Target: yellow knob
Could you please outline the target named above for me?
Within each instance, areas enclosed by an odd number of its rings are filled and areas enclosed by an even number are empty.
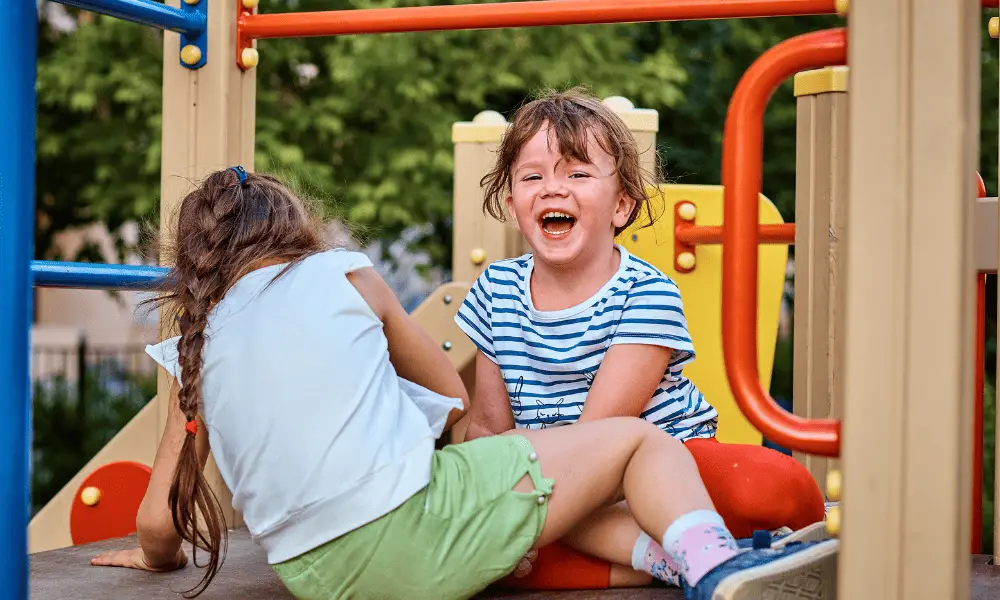
[[[989,21],[988,26],[989,35],[995,39],[1000,37],[1000,18],[996,17],[992,17]]]
[[[242,0],[242,4],[244,8],[252,10],[258,6],[260,0]]]
[[[684,252],[679,254],[677,258],[677,265],[681,268],[687,270],[693,269],[695,265],[696,261],[694,253],[690,252]]]
[[[201,51],[196,45],[187,45],[180,51],[180,57],[183,62],[188,65],[193,65],[198,63],[201,59]]]
[[[839,470],[830,470],[827,475],[827,494],[830,500],[839,502],[841,498],[842,481],[842,477]]]
[[[836,11],[839,16],[844,17],[848,16],[849,8],[849,0],[836,0],[835,5]]]
[[[83,503],[87,506],[95,506],[100,502],[101,496],[101,492],[99,488],[91,486],[88,486],[82,490],[80,496]]]
[[[189,5],[196,5],[201,1],[199,0],[184,0],[185,3]]]
[[[841,521],[840,506],[834,506],[829,508],[826,517],[826,530],[830,535],[835,537],[839,536],[841,525]]]
[[[476,248],[471,251],[470,255],[470,259],[473,264],[478,266],[484,263],[486,259],[486,251],[480,248]]]
[[[241,53],[241,60],[245,68],[255,68],[259,63],[259,52],[254,48],[244,48]]]
[[[696,209],[693,203],[686,202],[681,204],[678,208],[678,215],[683,219],[687,221],[691,221],[695,219],[696,213]]]

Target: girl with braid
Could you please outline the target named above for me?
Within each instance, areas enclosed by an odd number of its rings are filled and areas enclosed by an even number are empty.
[[[136,522],[139,547],[100,554],[92,564],[165,572],[187,565],[185,546],[208,554],[204,577],[187,595],[200,595],[221,568],[228,535],[222,509],[202,473],[210,450],[252,537],[293,597],[308,599],[466,599],[514,571],[523,555],[567,535],[596,510],[625,499],[636,522],[681,565],[688,599],[756,599],[768,589],[781,589],[786,597],[833,598],[837,541],[798,543],[772,548],[739,548],[718,516],[691,456],[680,442],[639,418],[617,418],[546,430],[517,430],[435,450],[435,441],[463,415],[469,403],[465,387],[442,349],[408,316],[365,255],[329,247],[321,235],[322,225],[289,190],[273,178],[233,167],[213,173],[181,202],[167,293],[158,300],[179,313],[180,336],[148,349],[174,379],[167,421]]]

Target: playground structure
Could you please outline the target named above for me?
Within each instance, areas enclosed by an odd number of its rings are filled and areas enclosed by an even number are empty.
[[[664,215],[654,228],[623,233],[622,243],[673,276],[681,287],[700,357],[690,374],[721,409],[721,441],[759,442],[761,435],[796,451],[820,483],[844,503],[832,530],[841,536],[839,595],[845,598],[970,598],[969,573],[977,543],[974,468],[981,446],[982,354],[984,273],[995,272],[998,260],[996,199],[980,199],[973,178],[978,145],[978,58],[981,5],[976,2],[869,0],[850,7],[850,28],[801,35],[766,52],[747,72],[734,93],[725,127],[723,186],[667,186],[652,192]],[[165,37],[161,215],[164,235],[190,180],[231,164],[253,165],[256,40],[265,38],[664,20],[847,13],[847,2],[828,0],[574,0],[258,15],[255,0],[184,0],[177,9],[145,0],[71,0],[71,4],[179,32]],[[89,510],[105,510],[115,494],[102,477],[120,461],[131,460],[132,476],[142,481],[141,465],[151,463],[166,414],[166,378],[161,374],[158,396],[36,518],[27,542],[27,339],[31,286],[155,288],[163,268],[32,262],[30,253],[34,131],[33,68],[12,60],[5,72],[15,91],[0,114],[4,131],[12,131],[0,165],[0,379],[9,404],[0,438],[13,441],[0,469],[4,508],[0,515],[0,577],[7,598],[27,596],[26,552],[70,545],[70,521]],[[468,382],[473,347],[450,321],[459,301],[487,262],[522,253],[523,244],[513,229],[482,217],[478,181],[506,124],[499,114],[486,112],[470,123],[455,124],[455,224],[453,282],[440,287],[414,314],[445,349]],[[777,85],[795,75],[798,101],[797,225],[784,224],[761,192],[762,112]],[[796,243],[795,414],[782,411],[767,394],[787,245]],[[655,147],[657,114],[610,99],[646,150]],[[11,54],[34,42],[35,18],[30,4],[6,23],[0,44],[16,44]],[[209,464],[217,494],[228,503],[227,489]],[[978,571],[1000,583],[997,566]],[[240,516],[229,510],[227,521],[238,529]],[[84,531],[80,542],[102,538]]]

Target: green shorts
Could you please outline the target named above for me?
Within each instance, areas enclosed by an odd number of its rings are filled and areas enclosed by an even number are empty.
[[[544,527],[547,499],[555,482],[542,478],[537,457],[527,439],[517,434],[484,438],[448,447],[433,453],[431,483],[395,510],[370,523],[291,560],[272,566],[294,597],[302,599],[375,600],[440,600],[468,598],[512,572],[525,553],[531,549]],[[526,473],[530,476],[535,490],[527,494],[511,490]]]

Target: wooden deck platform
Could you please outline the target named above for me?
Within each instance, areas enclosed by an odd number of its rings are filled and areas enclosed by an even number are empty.
[[[104,550],[126,548],[135,541],[126,539],[52,551],[32,555],[30,569],[30,592],[32,600],[97,600],[114,599],[175,600],[182,597],[177,593],[191,588],[199,579],[202,571],[191,567],[168,574],[151,574],[128,569],[93,567],[89,565],[90,557]],[[217,577],[201,597],[205,600],[233,599],[248,600],[291,598],[271,569],[267,566],[263,552],[251,542],[245,530],[231,532],[227,558]],[[544,592],[518,593],[491,591],[481,595],[481,599],[556,600],[682,600],[681,590],[662,588],[636,588],[621,590],[587,590],[567,592]],[[1000,567],[989,565],[989,557],[977,556],[973,559],[971,600],[995,600],[1000,598]]]
[[[88,563],[91,557],[105,550],[135,547],[134,538],[38,553],[31,556],[30,571],[30,596],[32,600],[104,600],[109,599],[177,600],[183,597],[178,593],[188,590],[197,583],[204,571],[189,566],[182,570],[165,574],[149,573],[120,568],[94,567]],[[292,599],[268,564],[263,551],[252,543],[246,529],[230,532],[227,557],[217,576],[199,600],[233,600]],[[481,595],[482,599],[516,598],[522,600],[683,600],[681,590],[662,588],[637,588],[624,590],[516,593],[491,591]]]

